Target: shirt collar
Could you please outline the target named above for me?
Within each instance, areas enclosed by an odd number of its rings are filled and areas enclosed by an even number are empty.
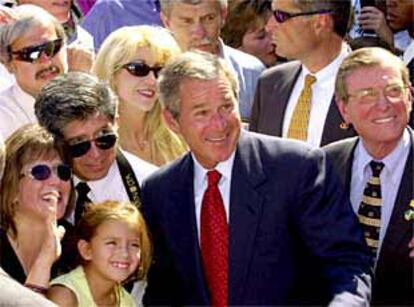
[[[230,180],[235,156],[235,150],[228,159],[217,164],[215,168],[214,169],[218,171],[222,176],[220,180]],[[197,186],[199,186],[207,183],[207,172],[212,169],[207,169],[202,166],[197,160],[193,153],[191,153],[194,163],[194,179]]]
[[[396,168],[400,166],[400,161],[402,161],[404,156],[410,149],[410,137],[409,132],[405,129],[401,138],[394,150],[384,158],[380,161],[384,163],[384,169],[388,176],[394,184],[398,184],[398,178],[399,180],[398,172],[395,171]],[[379,161],[370,156],[370,155],[365,148],[362,141],[359,141],[355,153],[355,158],[357,162],[358,178],[361,180],[363,180],[365,172],[368,170],[368,166],[371,160]]]
[[[317,79],[317,84],[327,84],[326,80],[327,81],[331,81],[331,79],[333,83],[336,79],[331,76],[335,76],[337,73],[341,64],[345,58],[350,52],[351,51],[349,47],[346,43],[342,43],[341,51],[340,52],[336,58],[330,63],[317,72],[316,73],[312,73],[305,67],[307,66],[302,65],[302,75],[305,76],[309,74],[314,75]]]

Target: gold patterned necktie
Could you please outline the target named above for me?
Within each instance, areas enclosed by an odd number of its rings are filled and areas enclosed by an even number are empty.
[[[287,137],[290,138],[306,141],[307,139],[309,120],[311,106],[312,94],[312,86],[317,80],[315,76],[310,75],[306,75],[305,79],[305,83],[294,110],[289,127]]]
[[[378,248],[381,222],[381,214],[382,198],[381,187],[380,174],[384,166],[382,162],[371,161],[370,166],[372,171],[372,175],[366,184],[363,195],[362,201],[358,210],[358,218],[363,227],[366,242],[371,251],[372,251],[375,256]]]

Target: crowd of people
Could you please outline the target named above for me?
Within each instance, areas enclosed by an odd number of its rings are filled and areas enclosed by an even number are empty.
[[[414,117],[411,113],[414,91],[414,1],[408,0],[0,0],[0,306],[81,306],[203,305],[218,306],[247,305],[414,306]]]

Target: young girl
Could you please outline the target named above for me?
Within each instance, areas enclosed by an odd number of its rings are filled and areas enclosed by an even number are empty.
[[[134,205],[125,202],[107,201],[102,203],[89,206],[83,215],[76,230],[77,246],[80,258],[80,265],[69,273],[52,280],[48,295],[49,299],[61,306],[77,306],[81,307],[102,306],[135,306],[133,299],[120,284],[131,277],[145,278],[151,259],[151,248],[147,230],[143,217]]]

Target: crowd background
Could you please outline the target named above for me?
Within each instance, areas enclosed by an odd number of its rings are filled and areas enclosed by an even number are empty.
[[[225,295],[223,304],[268,302],[317,304],[323,302],[352,304],[354,298],[338,296],[339,289],[347,288],[364,307],[372,285],[372,304],[401,305],[414,303],[413,230],[408,225],[414,217],[412,159],[414,117],[411,113],[414,77],[414,0],[408,0],[176,0],[0,0],[0,135],[6,146],[4,175],[0,183],[0,267],[0,285],[12,279],[24,286],[21,297],[0,286],[0,306],[5,293],[18,304],[29,304],[24,298],[39,294],[34,303],[43,296],[60,305],[142,305],[145,292],[147,304],[222,304],[223,297],[216,297],[207,263],[203,262],[208,286],[181,282],[178,260],[174,268],[174,243],[165,232],[170,223],[159,203],[174,201],[174,188],[168,196],[161,189],[165,175],[169,185],[184,184],[188,168],[186,161],[189,156],[203,169],[218,168],[221,163],[245,158],[229,154],[218,145],[211,147],[206,142],[219,143],[228,136],[233,153],[239,141],[238,120],[242,127],[240,142],[245,142],[247,131],[299,141],[313,152],[302,159],[316,160],[318,155],[326,157],[342,193],[346,193],[349,210],[343,214],[361,222],[352,238],[353,221],[337,225],[350,241],[343,252],[352,245],[355,250],[355,277],[360,288],[352,292],[346,283],[349,254],[337,254],[344,259],[343,267],[338,266],[341,282],[333,278],[334,266],[320,269],[329,276],[332,298],[314,296],[325,283],[302,291],[303,301],[288,300],[280,289],[267,288],[261,301],[252,291],[245,300]],[[187,52],[197,50],[220,57],[233,75],[205,54],[174,71],[162,72],[177,58],[188,62]],[[302,276],[319,276],[320,261],[331,261],[332,254],[315,247],[311,241],[307,246],[318,264],[313,269],[300,267]],[[201,207],[203,194],[208,192],[207,179],[200,181],[195,170],[192,190],[182,189]],[[302,239],[320,239],[319,233],[305,221],[301,227],[293,228],[284,239],[293,233]],[[374,263],[372,283],[364,277],[372,273],[365,266],[367,250],[360,249],[359,241],[363,236]],[[265,158],[275,139],[260,136],[258,155]],[[227,217],[229,213],[230,184],[220,179]],[[222,75],[196,70],[202,62],[217,66]],[[382,189],[380,196],[369,196],[364,187],[378,183]],[[183,114],[185,97],[201,102]],[[226,101],[215,114],[211,107],[213,98]],[[196,297],[193,287],[208,288],[206,297]],[[187,75],[207,83],[188,85],[184,80]],[[295,156],[299,151],[285,142],[283,149]],[[337,238],[332,234],[323,246],[329,249]],[[382,210],[371,209],[369,201],[375,198]],[[241,172],[230,177],[237,181],[241,173],[246,181],[255,180]],[[199,216],[191,231],[195,233],[202,227]],[[157,283],[164,277],[173,284],[168,291],[164,283]],[[323,221],[325,211],[319,207],[316,220]],[[379,176],[370,159],[382,164]],[[295,278],[283,271],[283,277],[294,285]],[[337,206],[337,198],[319,200]],[[141,204],[141,187],[145,192],[147,203]],[[160,212],[144,207],[156,203]],[[183,246],[192,240],[183,233]],[[110,255],[113,268],[104,267]],[[325,197],[333,197],[328,183]],[[229,274],[219,282],[228,286]],[[202,163],[212,159],[218,163],[212,165]],[[149,268],[154,251],[154,270]],[[270,200],[274,192],[264,191]],[[393,278],[397,282],[393,286],[387,280]],[[176,80],[167,73],[183,77]],[[86,286],[97,282],[101,287]]]

